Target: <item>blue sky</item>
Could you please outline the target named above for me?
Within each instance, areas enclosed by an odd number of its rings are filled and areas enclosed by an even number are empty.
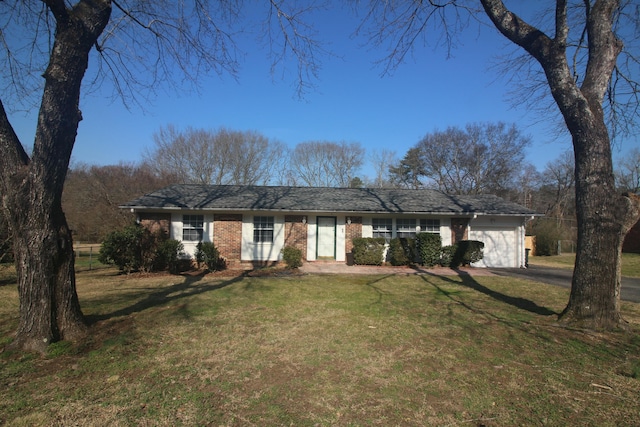
[[[399,158],[428,132],[450,126],[464,127],[467,123],[502,121],[515,124],[533,140],[526,159],[540,170],[570,147],[569,137],[553,137],[551,122],[540,123],[540,117],[521,108],[511,108],[506,99],[509,84],[489,69],[494,56],[512,48],[498,32],[488,27],[479,33],[472,29],[462,40],[464,44],[452,52],[453,57],[447,59],[444,49],[421,48],[390,76],[381,77],[382,68],[373,65],[385,53],[362,46],[363,40],[349,37],[357,24],[356,19],[326,14],[314,22],[322,39],[329,43],[327,47],[341,57],[323,59],[316,90],[308,93],[304,99],[296,98],[292,79],[273,80],[269,72],[270,61],[265,51],[251,41],[240,45],[246,54],[237,81],[230,77],[213,75],[201,81],[201,93],[181,96],[172,93],[152,99],[145,112],[129,111],[117,101],[113,102],[99,93],[86,96],[80,101],[84,119],[80,124],[72,161],[101,165],[140,161],[144,149],[153,147],[152,135],[162,126],[172,124],[180,128],[188,127],[214,129],[225,127],[236,130],[255,130],[270,138],[281,141],[292,147],[301,142],[315,140],[359,142],[369,151],[387,149],[395,152]],[[34,138],[36,112],[11,114],[10,118],[21,140],[28,146]],[[640,144],[637,138],[630,138],[614,146],[614,159]],[[287,70],[293,71],[294,64],[287,64]],[[372,174],[366,168],[361,175]]]

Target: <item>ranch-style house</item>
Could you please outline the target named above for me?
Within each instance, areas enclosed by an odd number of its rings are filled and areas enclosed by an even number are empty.
[[[346,262],[348,253],[352,251],[352,239],[359,237],[411,237],[423,232],[440,234],[443,245],[450,245],[461,240],[478,240],[484,243],[484,258],[473,266],[482,267],[525,267],[525,223],[537,215],[531,210],[493,195],[454,196],[428,189],[321,188],[310,187],[179,184],[166,187],[120,206],[135,213],[139,222],[153,231],[163,230],[170,238],[182,241],[186,255],[193,256],[198,241],[212,241],[228,263],[269,263],[281,260],[281,251],[286,245],[301,249],[305,261],[333,260]]]

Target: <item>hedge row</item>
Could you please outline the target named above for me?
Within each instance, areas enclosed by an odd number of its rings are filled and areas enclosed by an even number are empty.
[[[385,238],[359,238],[353,239],[353,255],[354,263],[358,265],[382,265],[385,261],[395,266],[404,265],[420,264],[427,267],[439,266],[457,267],[477,262],[483,258],[483,250],[484,246],[482,242],[469,240],[443,247],[440,235],[432,233],[418,233],[415,238],[397,238],[391,239],[387,248]]]

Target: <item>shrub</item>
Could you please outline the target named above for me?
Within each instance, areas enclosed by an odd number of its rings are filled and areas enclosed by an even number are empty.
[[[432,267],[436,265],[440,262],[441,254],[442,240],[440,234],[430,233],[418,233],[416,236],[416,244],[421,264],[428,267]]]
[[[213,271],[217,271],[225,268],[225,261],[221,258],[218,250],[212,242],[198,242],[196,249],[195,256],[199,269],[203,263],[206,265],[208,270]]]
[[[558,241],[563,239],[563,233],[561,229],[555,221],[544,220],[538,220],[532,228],[532,232],[536,237],[536,241],[535,252],[536,256],[550,256],[558,254]]]
[[[484,243],[479,241],[471,240],[465,240],[457,243],[453,258],[451,263],[451,267],[457,267],[461,265],[467,265],[479,261],[483,258],[483,253]]]
[[[302,264],[302,251],[296,247],[288,246],[282,249],[283,259],[288,269],[294,269],[299,268]]]
[[[146,228],[137,224],[134,224],[108,234],[101,245],[98,258],[101,263],[118,266],[119,270],[128,274],[135,271],[142,271],[147,272],[168,269],[172,272],[180,271],[181,261],[178,256],[183,249],[181,242],[168,239],[164,233],[152,233]]]
[[[413,263],[415,259],[415,239],[407,238],[395,238],[390,241],[389,245],[388,258],[390,263],[395,266],[404,265],[409,265]]]
[[[171,273],[174,274],[178,273],[184,269],[184,266],[180,259],[180,255],[183,251],[184,247],[182,243],[173,239],[166,239],[159,244],[156,252],[156,256],[154,262],[154,270],[167,270]]]
[[[355,265],[382,265],[386,240],[383,238],[353,238],[353,249],[352,251]]]
[[[101,246],[98,259],[104,264],[116,265],[121,271],[128,274],[134,271],[141,270],[150,270],[152,265],[148,262],[150,249],[149,245],[153,239],[149,230],[139,225],[130,225],[121,230],[112,232],[107,235]]]
[[[442,247],[441,252],[439,264],[441,266],[448,267],[452,266],[452,262],[455,254],[457,250],[457,245],[453,244],[455,245],[450,245]]]

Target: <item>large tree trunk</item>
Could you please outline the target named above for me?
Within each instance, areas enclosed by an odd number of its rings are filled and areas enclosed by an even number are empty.
[[[555,32],[553,39],[522,20],[506,8],[501,0],[480,0],[486,12],[498,30],[510,40],[525,49],[543,68],[553,97],[561,112],[573,140],[575,161],[576,203],[578,234],[577,253],[569,303],[561,315],[561,322],[594,329],[611,329],[620,325],[621,246],[625,235],[638,218],[640,205],[636,197],[616,194],[609,137],[602,106],[617,58],[623,46],[612,31],[613,14],[619,6],[618,0],[602,0],[585,2],[586,30],[588,45],[588,62],[581,82],[574,76],[567,61],[567,38],[569,30],[567,20],[567,1],[561,0],[556,1]]]
[[[13,214],[10,221],[13,234],[16,270],[18,275],[18,285],[20,305],[20,316],[19,327],[13,345],[18,348],[42,352],[49,343],[62,339],[77,340],[83,336],[86,330],[76,292],[74,268],[74,255],[71,234],[62,211],[59,199],[53,200],[41,183],[27,180],[22,188],[6,202],[7,210]]]
[[[89,53],[110,18],[111,5],[108,0],[81,1],[69,10],[63,1],[56,0],[44,1],[56,20],[55,38],[48,66],[43,75],[45,82],[38,120],[32,158],[26,154],[8,119],[4,107],[0,101],[0,188],[2,192],[2,204],[12,233],[20,301],[20,318],[14,346],[28,350],[43,351],[50,342],[61,339],[78,339],[86,330],[76,291],[72,238],[61,205],[62,191],[81,115],[79,109],[80,88],[88,63]]]
[[[613,329],[620,326],[621,251],[624,237],[638,217],[638,202],[635,196],[616,194],[611,158],[609,137],[603,121],[596,121],[589,130],[574,133],[574,150],[576,162],[576,204],[578,235],[576,259],[569,302],[561,316],[561,322],[591,329]]]

